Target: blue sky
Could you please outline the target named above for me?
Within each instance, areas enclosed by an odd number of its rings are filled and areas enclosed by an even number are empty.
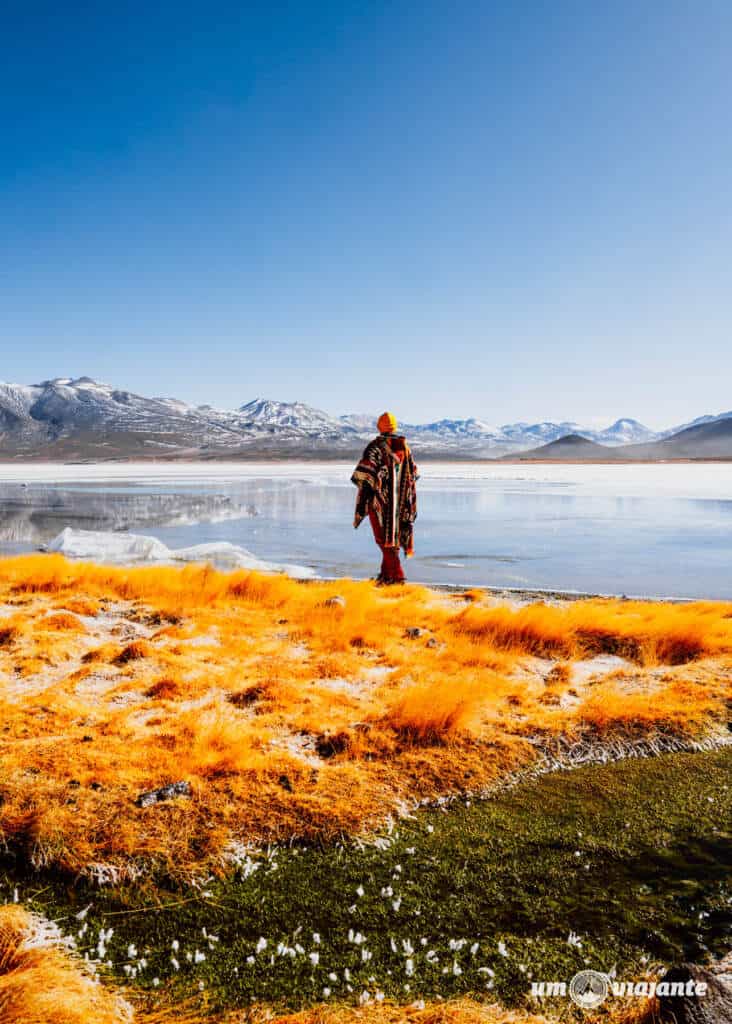
[[[732,84],[732,6],[725,0],[618,0],[605,4],[574,0],[288,3],[24,4],[3,5],[0,40],[0,379],[30,383],[53,376],[87,374],[130,389],[230,407],[257,396],[306,401],[333,412],[392,409],[406,420],[475,415],[494,421],[567,417],[590,423],[632,414],[656,427],[732,407],[732,137],[728,125]]]

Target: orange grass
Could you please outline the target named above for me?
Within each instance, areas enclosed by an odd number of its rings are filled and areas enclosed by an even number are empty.
[[[73,958],[61,949],[38,937],[39,926],[24,910],[14,906],[0,906],[0,1024],[120,1024],[132,1021],[130,1008],[118,997],[103,987]]]
[[[548,1017],[517,1011],[508,1011],[494,1004],[485,1004],[469,999],[457,999],[411,1005],[397,1005],[389,1003],[372,1003],[361,1007],[335,1006],[328,1004],[319,1005],[296,1013],[266,1018],[273,1024],[548,1024]]]
[[[273,1016],[270,1010],[261,1010],[261,1015],[251,1011],[243,1015],[226,1018],[226,1024],[238,1024],[246,1020],[250,1024],[257,1024],[266,1020],[271,1024],[549,1024],[553,1021],[570,1019],[571,1011],[556,1016],[554,1012],[536,1013],[520,1010],[507,1010],[495,1004],[487,1004],[466,998],[406,1005],[397,1005],[387,1002],[369,1004],[357,1007],[322,1004],[294,1013]],[[587,1011],[582,1012],[582,1020],[587,1024],[656,1024],[655,1004],[648,1000],[634,1000],[632,1004],[622,1003],[606,1007],[594,1014]]]
[[[299,583],[285,577],[241,572],[226,575],[205,567],[111,568],[67,561],[59,556],[34,555],[0,561],[0,840],[40,864],[54,863],[75,872],[92,863],[140,861],[172,871],[224,869],[231,840],[259,843],[293,838],[327,839],[373,828],[406,802],[487,787],[538,756],[543,740],[663,734],[690,738],[720,728],[726,719],[732,672],[732,605],[712,602],[682,605],[606,600],[512,606],[475,591],[447,596],[416,585],[390,591],[353,581]],[[183,779],[190,783],[191,796],[144,808],[135,804],[140,793]],[[599,655],[622,656],[622,663],[588,662]]]

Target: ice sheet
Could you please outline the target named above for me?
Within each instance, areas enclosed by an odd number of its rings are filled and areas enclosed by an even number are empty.
[[[316,574],[310,567],[290,564],[269,562],[260,559],[244,548],[228,542],[211,542],[173,550],[154,537],[118,532],[81,530],[67,527],[44,548],[49,552],[61,553],[68,557],[96,562],[117,564],[148,563],[204,562],[226,571],[244,569],[265,572],[283,572],[296,578],[313,578]]]

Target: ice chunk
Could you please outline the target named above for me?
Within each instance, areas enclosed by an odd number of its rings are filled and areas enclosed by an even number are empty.
[[[179,549],[172,549],[154,537],[120,532],[77,530],[68,526],[46,546],[45,550],[63,554],[68,557],[98,562],[122,564],[139,563],[155,563],[196,562],[206,563],[224,571],[243,569],[265,572],[283,572],[296,578],[311,578],[316,575],[313,569],[304,566],[263,561],[244,548],[228,542],[206,543]]]
[[[85,559],[103,562],[115,562],[126,563],[140,561],[161,561],[170,560],[171,552],[164,543],[152,537],[121,532],[80,530],[67,527],[47,545],[46,550],[63,554],[71,558]]]

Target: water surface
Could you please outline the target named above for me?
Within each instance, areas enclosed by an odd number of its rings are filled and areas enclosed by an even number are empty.
[[[591,466],[426,463],[421,466],[415,558],[408,564],[409,577],[418,581],[642,595],[732,599],[732,464],[695,464]],[[264,559],[310,565],[324,575],[374,576],[379,562],[367,522],[355,533],[352,524],[355,490],[350,483],[351,463],[0,465],[0,551],[30,550],[53,538],[64,526],[133,531],[154,535],[173,548],[220,540],[237,543]]]

